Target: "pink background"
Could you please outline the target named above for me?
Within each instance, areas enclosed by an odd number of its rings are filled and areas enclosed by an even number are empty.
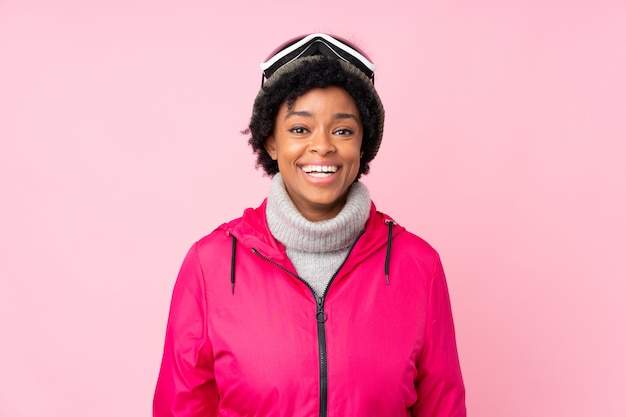
[[[260,80],[259,63],[273,48],[289,37],[314,31],[337,33],[362,45],[378,64],[376,83],[387,110],[386,138],[366,182],[378,207],[434,245],[442,255],[450,286],[470,415],[479,417],[626,416],[626,265],[626,1],[356,1],[318,0],[314,2],[266,1],[68,1],[0,0],[0,417],[148,416],[158,369],[171,290],[182,258],[193,241],[262,200],[270,182],[258,171],[241,130],[246,127]]]

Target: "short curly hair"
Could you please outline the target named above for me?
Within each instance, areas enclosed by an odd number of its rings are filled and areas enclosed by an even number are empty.
[[[369,164],[378,152],[382,138],[384,122],[384,108],[371,80],[362,72],[353,65],[335,58],[319,55],[298,58],[282,67],[265,82],[255,100],[250,123],[246,132],[250,133],[249,143],[257,157],[256,166],[262,168],[268,176],[272,177],[279,172],[278,163],[270,157],[264,146],[266,140],[273,132],[276,117],[283,103],[291,104],[299,97],[313,89],[334,86],[342,87],[353,99],[359,112],[363,127],[362,156],[359,170],[355,181],[370,170]]]

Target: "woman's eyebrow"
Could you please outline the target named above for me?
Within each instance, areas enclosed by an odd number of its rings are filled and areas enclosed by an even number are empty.
[[[293,116],[309,117],[313,117],[313,114],[308,111],[305,110],[301,111],[291,111],[287,113],[284,119],[285,120]],[[357,121],[358,121],[358,118],[354,115],[350,113],[337,113],[332,116],[333,119],[353,119]]]
[[[287,119],[290,117],[294,116],[311,117],[313,116],[311,112],[307,111],[291,111],[289,112],[288,112],[284,119],[286,120]]]
[[[350,118],[355,120],[358,121],[358,118],[354,115],[350,113],[338,113],[334,115],[333,114],[333,119],[348,119]]]

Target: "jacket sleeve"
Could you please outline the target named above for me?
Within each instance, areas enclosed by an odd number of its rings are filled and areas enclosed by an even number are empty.
[[[416,383],[416,388],[418,399],[411,411],[414,417],[466,417],[465,392],[456,345],[455,333],[448,289],[440,259],[437,257],[433,271],[428,304],[425,343],[417,362],[418,375]]]
[[[217,412],[218,393],[214,377],[212,348],[207,336],[206,300],[204,276],[199,261],[196,244],[188,252],[181,268],[173,292],[167,327],[163,356],[153,402],[153,417],[177,417],[216,416]]]

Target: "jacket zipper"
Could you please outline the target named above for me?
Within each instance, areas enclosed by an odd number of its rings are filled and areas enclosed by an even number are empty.
[[[322,296],[318,297],[315,291],[309,283],[293,272],[276,262],[262,254],[257,249],[252,248],[253,253],[291,275],[302,282],[308,287],[316,301],[316,316],[318,336],[318,350],[320,370],[320,404],[319,417],[327,417],[328,413],[328,374],[327,351],[325,326],[325,322],[327,318],[324,308],[325,299],[330,286],[347,260],[354,247],[359,239],[365,231],[363,228],[350,247],[348,253],[341,264],[331,278],[325,288]]]
[[[320,384],[320,408],[319,413],[320,417],[327,417],[328,401],[328,375],[327,352],[325,327],[326,315],[324,308],[324,297],[318,297],[314,294],[317,300],[317,308],[316,317],[317,321],[318,341]]]

